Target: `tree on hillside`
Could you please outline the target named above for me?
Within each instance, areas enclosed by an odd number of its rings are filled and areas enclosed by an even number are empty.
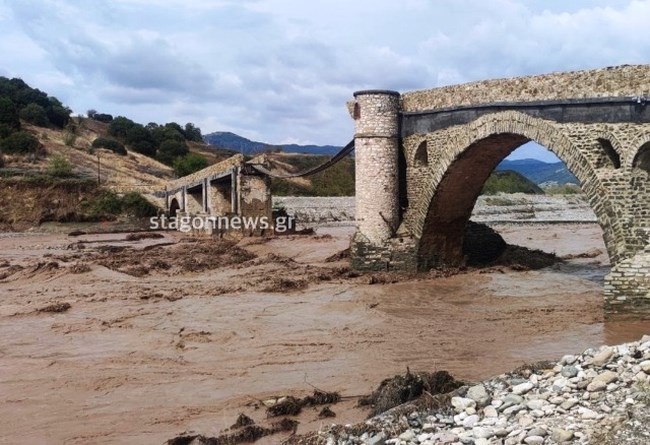
[[[203,156],[195,153],[189,153],[184,156],[177,158],[173,163],[173,167],[175,172],[179,177],[188,175],[200,170],[206,168],[209,164],[208,160]]]
[[[70,108],[64,106],[57,98],[53,97],[49,97],[50,106],[46,110],[48,117],[49,121],[55,126],[60,128],[64,128],[70,120],[70,116],[72,111]]]
[[[5,127],[5,131],[7,128],[11,131],[15,131],[20,129],[20,122],[18,113],[14,104],[10,98],[6,97],[0,97],[0,125]]]
[[[152,135],[155,141],[160,145],[163,141],[168,140],[173,140],[181,142],[184,142],[185,139],[182,133],[180,133],[175,127],[164,125],[166,126],[159,126],[151,130]]]
[[[128,130],[134,126],[135,122],[123,116],[119,116],[114,118],[110,124],[108,129],[108,133],[112,136],[119,137],[117,138],[125,139],[127,135]]]
[[[184,141],[170,140],[165,140],[160,144],[157,155],[158,160],[168,165],[172,165],[175,159],[186,155],[189,151],[185,142]]]
[[[48,126],[49,122],[48,116],[46,110],[40,105],[36,103],[30,103],[20,110],[19,114],[20,118],[24,120],[37,126],[44,127]]]
[[[171,122],[166,124],[165,125],[166,128],[170,128],[175,130],[181,135],[184,140],[187,139],[184,128],[179,125],[179,124],[175,122]]]
[[[187,123],[185,126],[185,136],[188,141],[201,142],[203,142],[203,138],[202,135],[201,130],[198,126],[197,128],[193,123]]]
[[[30,133],[23,131],[18,131],[13,133],[1,141],[0,142],[0,151],[4,153],[37,154],[41,147],[40,141]]]

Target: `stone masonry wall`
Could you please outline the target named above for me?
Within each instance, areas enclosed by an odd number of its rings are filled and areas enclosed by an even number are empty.
[[[481,81],[426,90],[404,93],[402,97],[402,111],[409,112],[500,102],[518,102],[607,97],[617,97],[650,96],[650,65],[624,65],[593,70],[553,73],[542,75]]]

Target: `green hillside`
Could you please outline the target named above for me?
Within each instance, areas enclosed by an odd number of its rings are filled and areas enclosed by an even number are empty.
[[[497,194],[498,192],[508,193],[544,194],[544,191],[534,183],[515,171],[506,170],[502,171],[494,171],[483,186],[482,194],[489,195]]]

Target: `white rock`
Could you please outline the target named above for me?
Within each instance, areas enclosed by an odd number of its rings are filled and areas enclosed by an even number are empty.
[[[542,445],[544,442],[544,437],[538,436],[529,436],[524,439],[524,443],[525,443],[529,445]]]
[[[578,408],[578,412],[583,419],[596,419],[599,417],[598,413],[588,408],[583,407],[579,407],[581,408]]]
[[[462,421],[462,423],[463,427],[468,429],[474,427],[477,422],[479,421],[479,416],[477,415],[470,415]]]
[[[641,368],[645,373],[650,374],[650,360],[645,360],[639,364]]]
[[[472,433],[475,438],[483,438],[488,439],[494,435],[494,433],[492,429],[481,427],[475,427],[472,429]]]
[[[605,347],[591,359],[591,363],[596,366],[601,366],[609,362],[612,357],[613,357],[615,352],[614,348],[609,347]]]
[[[490,418],[494,418],[498,417],[498,414],[495,407],[491,406],[488,406],[483,409],[483,413],[485,417]]]
[[[409,441],[410,441],[416,438],[416,433],[412,430],[407,430],[398,436],[400,440]]]
[[[530,400],[526,402],[526,406],[531,410],[538,410],[543,408],[546,403],[545,401],[537,399],[533,399],[535,400]]]
[[[608,384],[618,379],[618,374],[615,372],[607,370],[593,378],[592,382],[588,385],[586,389],[590,392],[597,391],[601,391],[606,388]]]
[[[559,428],[555,428],[552,432],[551,437],[555,442],[562,443],[571,441],[573,439],[574,433],[570,431]]]
[[[470,398],[456,397],[452,397],[451,403],[455,410],[459,413],[464,412],[468,408],[473,408],[476,406],[476,402]]]
[[[486,406],[490,402],[490,397],[484,385],[480,384],[470,387],[467,392],[467,398],[471,399],[475,401],[477,406],[480,407]]]
[[[517,395],[521,395],[527,393],[534,388],[534,384],[530,382],[525,382],[515,386],[512,388],[512,392]]]

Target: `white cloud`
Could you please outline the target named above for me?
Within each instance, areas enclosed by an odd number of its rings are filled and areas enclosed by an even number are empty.
[[[352,136],[353,126],[344,105],[356,89],[389,88],[405,91],[479,79],[631,63],[646,63],[650,58],[650,42],[643,31],[650,13],[650,1],[600,0],[589,1],[457,0],[405,0],[400,2],[373,0],[313,2],[294,0],[170,0],[126,0],[86,3],[69,0],[0,0],[0,22],[3,32],[0,49],[4,57],[2,73],[21,77],[32,85],[58,97],[81,113],[89,108],[124,115],[141,122],[193,121],[205,131],[232,131],[270,143],[293,140],[344,145]]]

